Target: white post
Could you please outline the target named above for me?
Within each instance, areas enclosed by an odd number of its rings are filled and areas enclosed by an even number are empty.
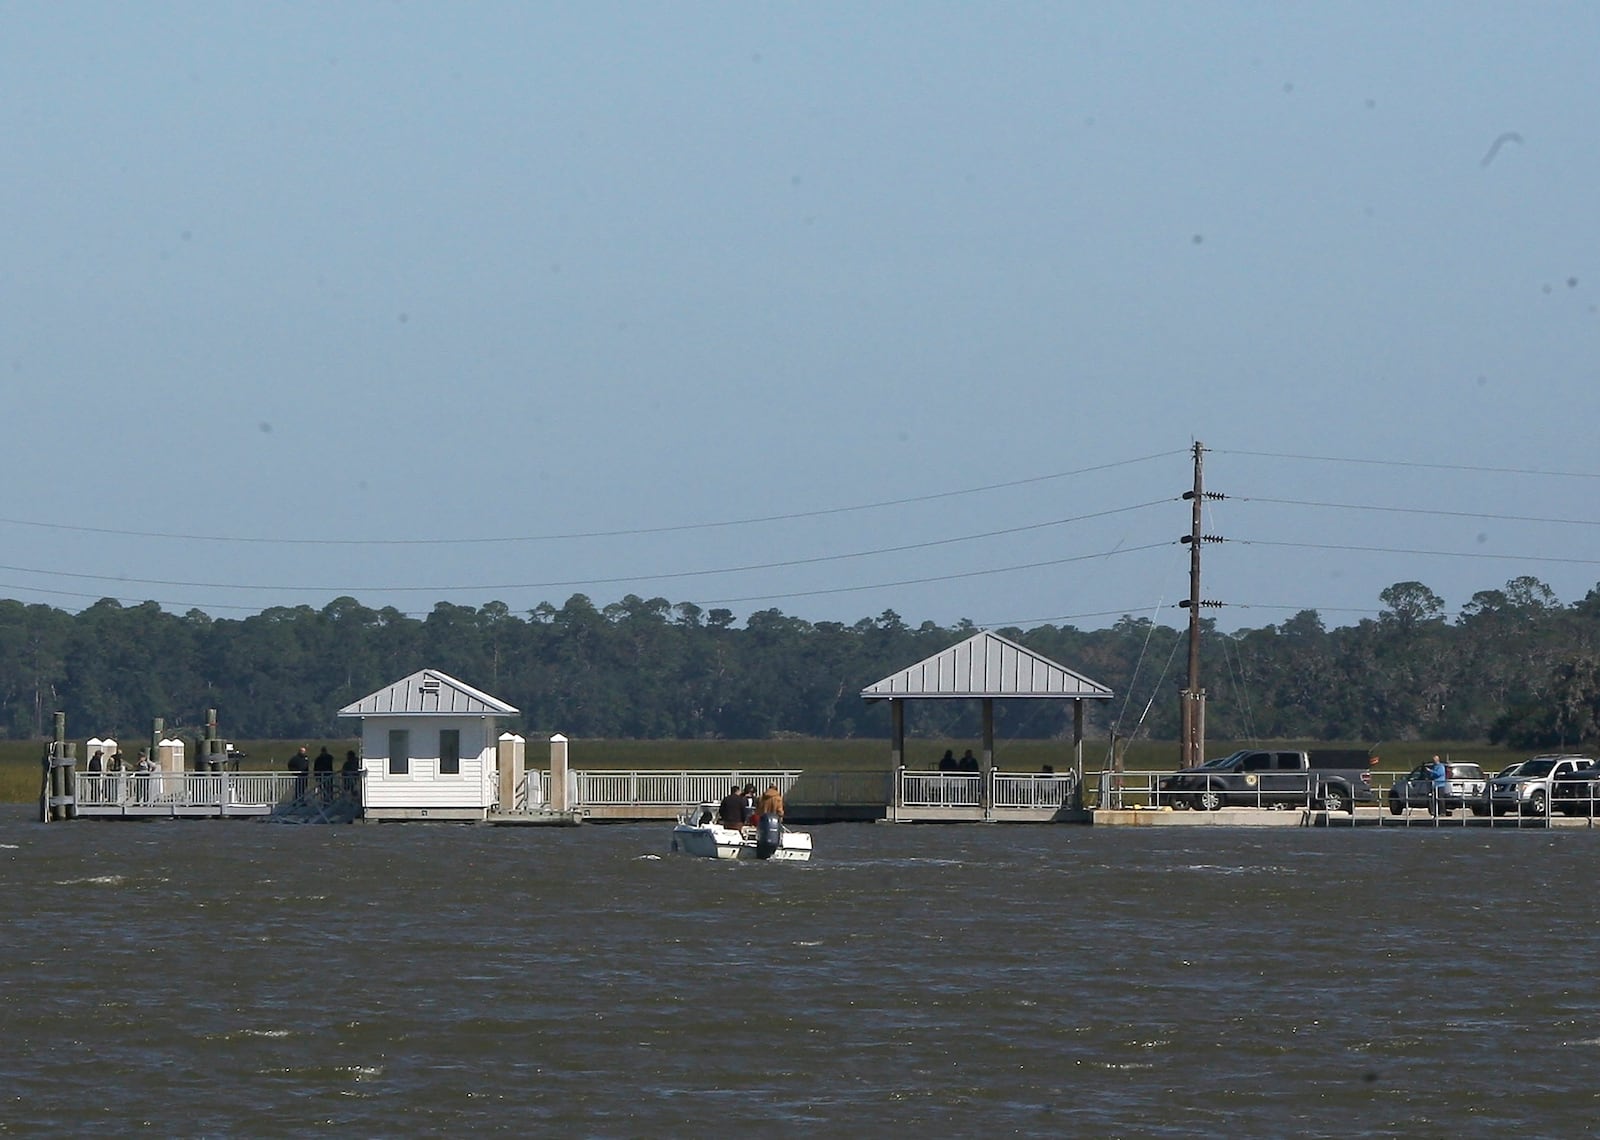
[[[507,732],[500,735],[497,742],[497,759],[499,779],[499,812],[506,813],[516,810],[516,789],[524,773],[525,741],[522,736]],[[527,807],[531,808],[536,806],[530,802]]]
[[[564,735],[556,734],[550,738],[550,756],[548,805],[551,810],[561,812],[570,810],[568,791],[568,740]]]
[[[155,757],[158,771],[165,773],[183,773],[185,763],[185,746],[182,740],[174,738],[158,741]]]

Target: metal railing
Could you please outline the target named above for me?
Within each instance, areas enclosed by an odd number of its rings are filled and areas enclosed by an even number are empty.
[[[986,801],[991,808],[1003,810],[1055,810],[1071,805],[1075,797],[1077,779],[1072,773],[1010,773],[994,770],[987,773],[933,772],[903,770],[899,774],[899,805],[911,808],[980,808]]]
[[[686,771],[574,771],[575,807],[681,807],[687,803],[719,802],[733,785],[755,784],[758,795],[774,783],[786,797],[802,773],[790,770]]]
[[[1302,785],[1291,789],[1264,786],[1263,780],[1241,789],[1229,784],[1225,791],[1220,779],[1212,786],[1190,786],[1175,790],[1163,790],[1159,785],[1177,774],[1170,771],[1123,771],[1103,770],[1096,775],[1090,805],[1101,809],[1155,808],[1207,810],[1198,806],[1198,798],[1207,791],[1224,794],[1226,806],[1286,810],[1313,809],[1322,806],[1318,796],[1319,785],[1316,772],[1276,772],[1265,775],[1280,777],[1300,776]],[[1378,775],[1373,774],[1370,793],[1352,789],[1356,806],[1368,806],[1380,802]],[[1204,776],[1195,776],[1189,782],[1203,781]]]
[[[899,775],[899,804],[910,807],[978,807],[982,804],[983,779],[982,774],[937,772],[902,771]]]
[[[269,809],[301,802],[331,802],[361,798],[363,773],[251,772],[134,772],[85,775],[77,779],[76,797],[79,808],[244,808]]]

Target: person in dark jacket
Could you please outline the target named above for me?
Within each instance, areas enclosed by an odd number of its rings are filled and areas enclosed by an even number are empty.
[[[725,827],[737,828],[741,826],[743,821],[743,798],[741,790],[738,786],[734,786],[730,791],[720,802],[718,812],[718,821]]]
[[[331,800],[334,792],[333,780],[334,758],[324,744],[312,765],[315,777],[318,795],[325,801]]]
[[[294,789],[294,799],[297,803],[305,801],[310,767],[310,760],[305,746],[301,746],[288,763],[289,770],[295,774]]]
[[[352,799],[357,798],[360,778],[360,760],[355,750],[348,750],[341,771],[344,795]]]

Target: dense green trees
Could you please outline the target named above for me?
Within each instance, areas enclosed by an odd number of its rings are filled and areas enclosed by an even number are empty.
[[[229,735],[241,738],[327,735],[340,730],[336,709],[420,667],[437,667],[519,706],[524,730],[585,737],[760,738],[789,734],[831,737],[887,734],[887,712],[860,700],[861,687],[970,636],[972,624],[912,626],[893,610],[853,623],[808,622],[773,609],[754,612],[739,626],[729,611],[632,595],[600,608],[582,594],[518,615],[497,601],[479,608],[441,603],[421,619],[340,597],[323,607],[275,608],[238,620],[103,600],[75,615],[44,606],[0,600],[0,737],[23,738],[46,734],[54,711],[64,708],[80,733],[142,734],[156,715],[176,729],[202,724],[206,708],[218,708]],[[1537,579],[1524,577],[1476,594],[1452,622],[1438,596],[1421,582],[1399,582],[1382,592],[1379,617],[1329,630],[1315,611],[1301,612],[1278,624],[1221,635],[1208,620],[1202,650],[1203,683],[1209,692],[1207,734],[1211,739],[1483,739],[1526,747],[1600,746],[1600,588],[1566,607]],[[1172,739],[1185,659],[1183,629],[1126,616],[1105,630],[1048,626],[997,631],[1114,689],[1117,699],[1092,706],[1091,733]],[[1071,732],[1071,709],[1063,702],[1013,702],[997,707],[997,731],[1011,737],[1061,737]],[[917,735],[975,736],[979,730],[976,702],[912,702],[907,729]]]

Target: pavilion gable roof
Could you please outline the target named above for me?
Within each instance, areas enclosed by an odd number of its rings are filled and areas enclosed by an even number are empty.
[[[862,689],[861,696],[868,701],[891,699],[978,697],[1011,698],[1105,699],[1115,695],[1109,688],[990,631],[982,631],[964,641]]]
[[[422,669],[339,710],[339,717],[471,715],[515,715],[518,709],[439,670]]]

